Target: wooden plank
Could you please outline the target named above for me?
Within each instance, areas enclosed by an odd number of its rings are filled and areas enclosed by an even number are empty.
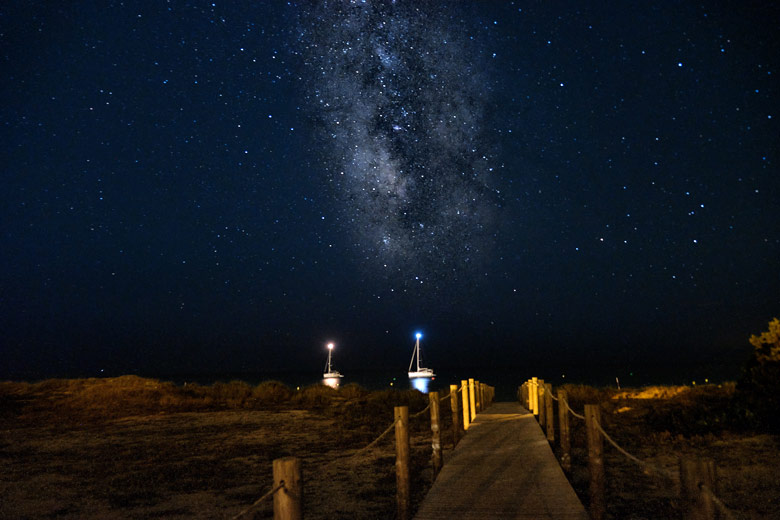
[[[542,430],[532,414],[516,402],[500,402],[492,405],[479,414],[446,462],[414,518],[418,520],[471,519],[526,519],[587,520],[588,515],[571,487],[558,463]]]

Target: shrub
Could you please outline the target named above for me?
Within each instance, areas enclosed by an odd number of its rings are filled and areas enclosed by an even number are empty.
[[[349,383],[339,389],[339,395],[347,399],[360,399],[366,397],[369,393],[366,389],[355,383]]]
[[[338,394],[338,390],[322,384],[315,384],[303,388],[294,394],[291,400],[293,404],[307,408],[322,408],[330,404],[331,402]]]
[[[290,400],[293,394],[292,390],[284,384],[278,381],[271,380],[262,382],[255,387],[252,392],[252,397],[258,401],[258,404],[265,405],[277,405]]]
[[[245,405],[248,399],[252,394],[252,388],[246,382],[234,380],[227,383],[217,382],[212,385],[212,395],[215,401],[222,403],[231,408],[236,408]]]
[[[766,427],[775,432],[780,432],[780,417],[778,413],[780,409],[780,320],[775,318],[769,322],[769,330],[764,332],[760,336],[752,335],[748,340],[754,347],[754,351],[745,368],[743,376],[738,385],[738,394],[744,407],[742,412],[746,421],[754,421],[756,425]]]

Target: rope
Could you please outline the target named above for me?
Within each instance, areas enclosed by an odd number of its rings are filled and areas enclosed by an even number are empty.
[[[410,415],[410,419],[418,417],[424,414],[430,407],[430,403],[422,410],[412,415]]]
[[[363,448],[345,458],[349,459],[356,456],[368,450],[378,443],[382,439],[391,431],[393,430],[398,420],[396,420],[391,423],[389,427],[374,440]]]
[[[608,442],[621,453],[632,461],[649,471],[673,481],[675,480],[675,475],[663,468],[658,467],[641,460],[629,453],[615,442],[607,433],[597,421],[596,423],[597,428]],[[701,491],[707,494],[728,520],[736,520],[736,518],[726,505],[720,500],[708,486],[702,484],[699,486]]]
[[[443,397],[438,400],[441,402],[442,402],[451,397],[452,393],[451,392],[449,393]]]
[[[596,422],[597,429],[598,429],[607,441],[621,453],[632,461],[649,471],[665,477],[671,480],[675,480],[675,475],[668,471],[648,463],[636,457],[628,452],[616,443],[606,432],[598,422]]]
[[[555,395],[551,393],[551,395],[550,393],[552,399],[556,401],[560,400]]]
[[[274,494],[286,485],[282,480],[277,486],[269,491],[259,498],[252,504],[241,512],[234,516],[231,520],[236,520],[240,518],[249,512],[256,507],[263,501]]]
[[[582,420],[586,420],[585,419],[584,415],[577,414],[577,413],[572,410],[567,401],[566,403],[566,407],[571,414],[576,417]]]
[[[709,487],[705,485],[700,486],[701,491],[709,495],[715,504],[725,516],[727,520],[736,520],[736,518],[730,510],[713,492]]]

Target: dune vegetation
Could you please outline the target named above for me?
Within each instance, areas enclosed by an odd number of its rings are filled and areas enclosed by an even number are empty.
[[[272,459],[295,455],[303,460],[307,518],[392,518],[394,514],[395,474],[392,434],[369,450],[361,451],[392,423],[393,406],[408,405],[412,414],[426,408],[428,397],[415,390],[369,391],[352,383],[336,389],[320,385],[294,389],[274,380],[252,386],[242,381],[182,385],[134,376],[99,379],[52,379],[35,383],[0,382],[0,473],[0,518],[232,518],[270,488]],[[780,490],[775,477],[780,471],[780,443],[770,424],[751,411],[751,394],[746,395],[743,383],[621,389],[565,384],[571,408],[581,413],[585,404],[599,404],[604,429],[628,452],[668,473],[677,473],[680,457],[713,458],[718,470],[718,495],[739,519],[780,518]],[[625,519],[679,518],[679,481],[655,476],[605,444],[608,518]],[[416,508],[431,485],[429,424],[425,414],[412,421],[412,508]],[[588,473],[584,423],[572,417],[572,470],[568,476],[583,503],[588,503]],[[445,451],[451,449],[449,402],[442,402],[442,428]],[[245,518],[268,518],[271,514],[270,500]]]
[[[689,386],[654,386],[637,389],[595,388],[588,386],[564,385],[571,408],[581,414],[585,404],[599,404],[602,428],[623,448],[648,465],[642,466],[630,460],[606,442],[604,446],[607,513],[610,518],[630,519],[681,518],[679,475],[680,458],[709,459],[715,463],[717,478],[717,495],[738,519],[780,518],[780,489],[775,476],[780,473],[780,439],[774,434],[768,423],[756,420],[756,416],[749,408],[750,400],[735,382]],[[572,437],[572,470],[568,477],[586,506],[589,500],[586,433],[583,421],[571,417]]]

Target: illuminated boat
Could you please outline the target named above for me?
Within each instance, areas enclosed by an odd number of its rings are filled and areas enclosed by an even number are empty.
[[[328,349],[328,356],[325,371],[323,374],[323,378],[326,379],[340,378],[344,376],[332,368],[332,351],[334,347],[334,343],[328,343],[327,347]]]
[[[420,344],[421,333],[417,333],[415,346],[409,367],[408,376],[410,379],[421,378],[433,378],[435,375],[433,369],[421,367],[420,348],[419,342]],[[416,359],[416,370],[411,370],[414,364]]]

